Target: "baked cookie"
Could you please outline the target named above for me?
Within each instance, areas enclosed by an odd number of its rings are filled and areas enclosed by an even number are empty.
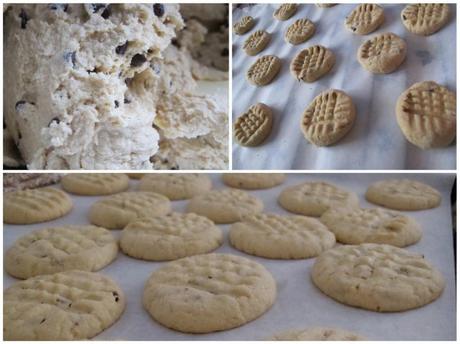
[[[342,91],[331,89],[318,94],[304,112],[301,121],[301,129],[306,139],[311,143],[317,146],[327,146],[337,142],[349,132],[355,120],[356,114],[356,110],[351,97]]]
[[[377,244],[363,244],[338,246],[323,253],[316,259],[311,272],[311,276],[314,283],[322,292],[337,301],[348,305],[380,312],[394,312],[407,310],[420,307],[433,301],[441,295],[445,285],[444,279],[440,272],[428,263],[422,255],[389,245]]]
[[[223,241],[223,235],[221,229],[211,221],[205,217],[190,213],[186,214],[178,213],[173,213],[169,215],[156,217],[147,217],[141,218],[129,223],[121,233],[120,246],[123,252],[132,257],[140,259],[157,261],[172,260],[188,256],[207,253],[219,247]]]
[[[206,254],[181,259],[167,264],[154,271],[146,283],[143,298],[143,304],[145,308],[156,321],[169,328],[188,333],[206,333],[234,328],[256,319],[268,310],[274,302],[276,297],[276,283],[269,271],[262,265],[251,260],[238,256],[227,254]]]
[[[137,180],[142,178],[143,176],[144,178],[145,173],[126,173],[127,176],[131,179],[135,179]]]
[[[233,27],[235,34],[240,35],[241,35],[249,31],[254,27],[255,23],[255,21],[253,17],[249,16],[245,16],[241,18],[241,20],[234,24]]]
[[[299,19],[289,26],[284,36],[286,42],[296,45],[304,42],[311,38],[315,32],[315,25],[309,19],[303,18],[305,19]]]
[[[257,30],[248,37],[244,43],[243,48],[247,55],[252,56],[256,55],[263,50],[264,50],[270,41],[270,34],[267,32],[263,30]]]
[[[301,51],[295,56],[290,65],[291,74],[299,81],[312,82],[320,78],[331,70],[335,63],[335,57],[331,50],[319,45],[315,45]]]
[[[338,4],[332,3],[317,3],[316,6],[320,8],[329,8],[334,6]]]
[[[9,274],[17,278],[26,279],[34,276],[72,270],[96,271],[111,263],[116,257],[118,250],[118,245],[114,237],[104,228],[88,225],[82,226],[67,226],[47,228],[31,232],[20,238],[6,251],[4,264],[5,269]]]
[[[106,276],[95,273],[74,270],[55,274],[38,276],[16,283],[4,291],[3,302],[4,340],[38,340],[42,341],[55,340],[85,340],[95,336],[116,322],[124,311],[126,300],[123,292],[115,282]]]
[[[440,85],[432,81],[424,81],[413,85],[401,94],[396,105],[396,116],[398,124],[407,140],[413,144],[423,149],[442,147],[448,146],[456,138],[456,97],[455,93]]]
[[[417,222],[409,216],[393,211],[380,208],[331,208],[322,215],[320,219],[323,224],[331,231],[335,234],[337,241],[346,244],[359,244],[366,243],[387,244],[399,247],[403,247],[414,244],[420,240],[422,236],[422,232]]]
[[[64,190],[73,194],[90,196],[107,195],[125,191],[129,186],[129,178],[126,174],[120,173],[75,173],[73,174],[68,174],[62,178],[61,183]]]
[[[139,185],[139,190],[159,193],[167,197],[171,200],[180,200],[189,199],[197,195],[203,194],[212,189],[212,182],[208,175],[201,173],[156,173],[154,174],[149,174],[142,179]]]
[[[316,327],[300,330],[290,330],[279,333],[266,340],[283,341],[358,341],[367,340],[367,338],[355,333],[340,329],[334,328],[329,328]]]
[[[235,121],[233,129],[233,133],[235,140],[239,145],[244,146],[251,147],[260,145],[269,135],[272,129],[273,117],[271,109],[266,105],[262,103],[258,103],[252,106]]]
[[[427,36],[439,31],[448,22],[450,10],[448,4],[440,4],[427,3],[423,4],[410,4],[405,7],[401,13],[401,18],[403,23],[407,30],[415,34]]]
[[[271,55],[267,55],[259,58],[251,65],[246,74],[246,79],[252,84],[256,86],[263,86],[268,84],[275,78],[279,71],[281,67],[281,60],[277,56]]]
[[[192,198],[188,205],[187,211],[193,213],[205,216],[213,221],[217,223],[233,223],[239,221],[245,216],[262,212],[264,206],[262,201],[246,192],[235,189],[223,189],[221,190],[215,190]]]
[[[286,178],[285,174],[281,173],[223,173],[222,176],[222,180],[226,185],[234,188],[251,190],[258,189],[265,189],[274,187],[283,183]]]
[[[229,239],[232,246],[239,250],[249,254],[266,258],[279,259],[299,259],[315,257],[324,251],[333,247],[335,243],[335,236],[319,220],[303,216],[291,215],[286,216],[273,214],[256,214],[247,216],[240,222],[234,223],[231,227],[229,234]]]
[[[285,209],[290,212],[303,215],[312,216],[320,216],[330,208],[341,207],[359,207],[359,200],[357,195],[353,193],[340,188],[334,185],[324,182],[305,182],[305,183],[288,187],[282,191],[278,198],[278,203]]]
[[[284,21],[290,18],[296,13],[298,5],[296,4],[291,4],[285,3],[287,4],[283,4],[277,8],[273,14],[273,17],[278,20],[283,21]]]
[[[366,41],[359,47],[357,55],[358,60],[362,67],[372,73],[379,74],[387,74],[396,70],[402,63],[405,59],[407,49],[405,41],[398,36],[392,33],[383,33],[372,38]]]
[[[153,217],[165,215],[171,212],[171,203],[169,199],[163,195],[152,192],[145,192],[140,191],[136,192],[124,192],[107,197],[94,203],[91,207],[89,215],[89,219],[91,223],[109,229],[122,229],[130,222],[142,217]]]
[[[365,35],[370,33],[376,30],[381,25],[382,25],[385,19],[384,16],[384,11],[382,7],[376,4],[360,4],[346,17],[345,21],[345,25],[349,30],[355,34],[361,35]]]
[[[62,217],[71,211],[72,207],[72,201],[66,193],[58,189],[50,187],[45,188],[29,189],[5,193],[3,197],[3,217],[4,223],[13,224],[30,224],[50,221]]]
[[[368,202],[383,206],[387,208],[399,210],[420,210],[434,208],[439,206],[441,202],[441,194],[435,189],[428,185],[414,180],[404,179],[389,179],[373,183],[367,190],[365,196]]]

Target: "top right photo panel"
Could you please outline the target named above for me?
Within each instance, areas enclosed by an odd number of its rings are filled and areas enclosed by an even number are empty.
[[[232,128],[233,132],[232,157],[232,169],[251,170],[345,170],[382,169],[456,170],[456,4],[448,4],[286,4],[234,4],[232,10]]]

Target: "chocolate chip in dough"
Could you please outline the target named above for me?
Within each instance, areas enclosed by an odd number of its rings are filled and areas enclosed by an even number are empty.
[[[134,67],[138,67],[144,64],[147,60],[145,56],[141,54],[138,54],[134,55],[131,61],[131,66]]]
[[[128,45],[128,41],[127,40],[124,44],[117,46],[115,50],[118,55],[124,55],[127,49]]]
[[[153,7],[154,14],[158,17],[162,17],[163,16],[165,12],[164,5],[162,4],[154,4]]]
[[[26,29],[26,26],[29,19],[30,21],[30,19],[24,9],[21,9],[19,16],[21,19],[21,29]]]
[[[68,4],[49,4],[48,7],[52,10],[61,10],[65,12],[67,12],[68,6]]]

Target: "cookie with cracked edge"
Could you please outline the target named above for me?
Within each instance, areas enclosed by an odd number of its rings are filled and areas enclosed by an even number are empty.
[[[315,26],[312,21],[306,18],[302,18],[304,19],[299,19],[289,26],[284,36],[286,42],[290,43],[294,45],[297,45],[306,41],[314,35],[315,31]]]
[[[335,57],[331,50],[319,45],[315,45],[301,51],[295,56],[290,65],[291,74],[299,81],[307,82],[308,83],[313,82],[325,75],[331,70],[335,63]]]
[[[264,50],[270,41],[270,37],[271,37],[269,33],[263,30],[258,30],[254,32],[244,41],[243,48],[247,55],[252,56],[256,55],[260,52]]]
[[[255,25],[255,21],[253,17],[249,16],[244,16],[238,22],[233,25],[233,29],[236,35],[242,35],[246,33],[252,29]]]
[[[274,18],[283,21],[287,20],[293,16],[297,11],[298,6],[299,5],[295,4],[290,3],[292,4],[283,4],[278,7],[275,11],[273,15]]]
[[[253,147],[262,144],[269,135],[272,129],[273,118],[272,111],[268,106],[262,103],[258,103],[250,107],[247,111],[237,118],[234,124],[233,132],[235,140],[241,146]]]
[[[281,68],[281,60],[277,56],[271,55],[267,55],[259,58],[251,65],[246,74],[246,79],[252,84],[256,86],[263,86],[269,84],[276,76],[279,72]]]
[[[427,36],[435,33],[444,27],[449,20],[450,13],[449,4],[409,4],[401,11],[401,19],[407,30],[415,34],[420,35]]]
[[[383,23],[385,19],[384,15],[384,11],[382,7],[376,4],[360,4],[346,17],[345,21],[345,25],[352,33],[360,35],[365,35],[370,33],[378,29]]]

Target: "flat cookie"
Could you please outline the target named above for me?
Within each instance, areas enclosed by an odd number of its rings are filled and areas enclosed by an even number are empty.
[[[163,195],[152,192],[123,192],[105,198],[94,203],[91,207],[89,215],[89,219],[91,223],[109,229],[122,229],[130,222],[142,217],[153,217],[165,215],[171,212],[171,203],[169,199]]]
[[[270,34],[267,32],[263,30],[257,30],[248,37],[244,43],[243,48],[247,55],[252,56],[256,55],[263,50],[264,50],[270,41]]]
[[[206,217],[217,223],[233,223],[239,221],[245,216],[262,212],[264,206],[262,201],[246,192],[235,189],[223,189],[221,190],[215,190],[199,196],[192,198],[188,205],[187,212],[195,213]]]
[[[434,208],[439,206],[441,202],[441,194],[435,189],[428,185],[414,180],[402,179],[390,179],[373,183],[368,189],[365,195],[366,199],[370,202],[387,208],[399,210],[420,210]]]
[[[154,271],[148,280],[144,289],[143,302],[144,307],[156,321],[169,328],[188,333],[206,333],[234,328],[256,319],[268,310],[274,302],[276,297],[276,283],[269,271],[262,265],[251,260],[238,256],[227,254],[207,254],[185,258],[169,263]]]
[[[345,21],[345,25],[349,30],[355,34],[361,35],[365,35],[375,31],[378,27],[382,25],[385,19],[384,15],[384,11],[382,7],[376,4],[360,4],[346,17]]]
[[[240,222],[234,223],[231,227],[229,234],[229,239],[232,246],[239,250],[249,254],[266,258],[279,259],[300,259],[309,258],[317,256],[324,251],[333,247],[335,243],[335,236],[319,220],[303,216],[290,215],[286,216],[273,214],[255,214],[257,215],[247,216]]]
[[[30,233],[19,238],[7,251],[5,255],[5,270],[11,275],[17,278],[26,279],[35,276],[73,270],[96,271],[111,263],[116,257],[118,250],[118,245],[114,237],[106,229],[89,225],[83,226],[65,226],[41,229]]]
[[[140,259],[156,261],[161,261],[178,259],[183,257],[206,253],[212,251],[220,246],[223,241],[223,235],[221,229],[211,221],[205,217],[190,213],[186,214],[178,213],[174,213],[165,216],[140,218],[132,222],[122,231],[120,241],[120,247],[124,253],[132,257]]]
[[[140,179],[146,175],[145,173],[126,173],[127,176],[131,179],[139,180]]]
[[[277,8],[273,14],[273,17],[278,20],[283,21],[284,21],[290,18],[296,13],[298,5],[296,4],[291,4],[285,3],[287,4],[283,4]]]
[[[291,186],[282,191],[278,198],[278,203],[285,209],[290,212],[303,215],[312,216],[320,216],[330,208],[339,207],[357,207],[359,203],[358,195],[325,182],[307,182],[302,184]]]
[[[259,189],[265,189],[274,187],[283,183],[286,178],[285,174],[281,173],[223,173],[222,176],[222,181],[228,186],[240,189],[246,189],[250,190]]]
[[[233,25],[233,29],[236,35],[241,35],[247,32],[252,29],[255,25],[255,21],[253,17],[249,16],[243,16],[240,21]]]
[[[415,34],[427,36],[439,31],[448,22],[450,10],[448,4],[410,4],[405,7],[401,13],[401,18],[403,23],[407,30]]]
[[[387,244],[399,247],[403,247],[414,244],[420,240],[422,236],[422,232],[417,222],[409,216],[393,211],[380,208],[331,208],[322,215],[320,221],[324,224],[335,234],[337,241],[346,244],[359,244],[366,243]]]
[[[64,190],[73,194],[90,196],[107,195],[125,191],[129,186],[129,178],[126,174],[120,173],[75,173],[73,174],[68,174],[62,178],[61,183]]]
[[[208,175],[201,173],[157,173],[153,174],[149,174],[142,179],[139,185],[139,190],[159,193],[167,197],[171,200],[180,200],[189,199],[195,196],[208,192],[212,187],[212,182]]]
[[[337,142],[349,132],[353,125],[356,115],[356,110],[351,97],[342,91],[331,89],[318,94],[304,112],[301,121],[301,129],[306,139],[311,143],[317,146],[327,146]]]
[[[383,33],[372,38],[366,41],[359,47],[357,55],[358,60],[362,67],[372,73],[379,74],[387,74],[393,72],[402,64],[405,59],[407,49],[405,41],[398,36],[392,33]]]
[[[246,74],[246,79],[252,84],[256,86],[263,86],[269,84],[276,76],[278,74],[281,67],[281,60],[277,56],[271,55],[267,55],[259,58],[251,65]]]
[[[285,341],[362,341],[367,339],[358,334],[344,330],[335,328],[329,328],[316,327],[300,330],[290,330],[279,333],[266,340]]]
[[[423,149],[442,147],[450,145],[456,136],[456,97],[455,93],[440,85],[432,81],[425,81],[413,85],[400,95],[396,107],[396,116],[398,124],[407,140],[413,144]]]
[[[319,45],[315,45],[301,51],[295,56],[291,63],[290,68],[291,74],[299,81],[312,82],[320,78],[331,70],[335,63],[335,57],[331,50]]]
[[[3,199],[3,219],[4,223],[13,224],[30,224],[50,221],[62,217],[71,211],[72,207],[72,201],[66,193],[58,189],[50,187],[45,188],[29,189],[5,193]]]
[[[304,42],[311,38],[315,32],[315,25],[309,19],[303,18],[305,19],[299,19],[289,26],[284,36],[286,42],[296,45]]]
[[[260,145],[269,135],[272,129],[273,117],[271,109],[266,105],[262,103],[257,104],[252,106],[244,113],[236,119],[233,129],[233,133],[235,140],[239,145],[251,147]]]
[[[328,8],[338,5],[334,3],[317,3],[316,6],[320,8]]]
[[[445,285],[444,279],[440,272],[428,263],[422,255],[389,245],[369,244],[338,246],[323,253],[316,259],[311,272],[311,276],[314,283],[323,293],[339,302],[352,306],[379,312],[394,312],[407,310],[420,307],[433,301],[441,295]]]
[[[38,276],[16,283],[4,291],[3,300],[4,340],[84,340],[94,337],[117,321],[123,312],[126,304],[124,293],[115,282],[106,276],[95,273],[74,270],[55,274]]]

